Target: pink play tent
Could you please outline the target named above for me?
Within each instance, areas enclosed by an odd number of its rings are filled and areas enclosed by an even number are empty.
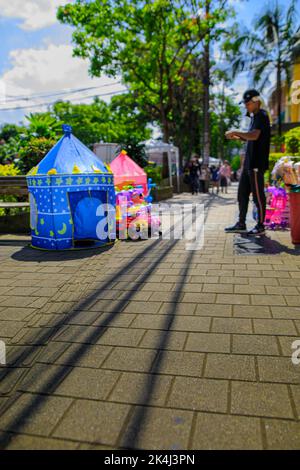
[[[143,169],[138,165],[127,155],[126,151],[123,150],[110,164],[111,171],[113,172],[114,177],[114,181],[115,187],[122,188],[125,186],[130,185],[136,186],[137,185],[143,185],[143,193],[147,195],[147,176]]]

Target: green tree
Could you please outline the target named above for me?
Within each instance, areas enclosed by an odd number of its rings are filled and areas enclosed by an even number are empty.
[[[25,132],[25,127],[13,124],[3,124],[0,129],[0,163],[13,162],[17,156],[19,147],[19,135]]]
[[[125,142],[121,142],[120,144],[120,148],[121,148],[127,152],[127,153],[139,166],[144,167],[146,166],[148,162],[145,150],[145,145],[141,143],[137,140],[134,138],[128,138]]]
[[[27,134],[29,136],[51,138],[53,138],[62,133],[61,122],[57,121],[55,117],[51,116],[51,112],[46,112],[44,113],[31,113],[25,117],[28,123],[28,127]]]
[[[23,174],[27,174],[29,170],[30,170],[40,162],[49,151],[55,144],[57,140],[53,138],[39,137],[32,136],[23,140],[22,145],[19,150],[18,155],[17,167]]]
[[[284,138],[286,146],[286,150],[288,154],[289,153],[293,155],[300,155],[300,127],[297,127],[290,130],[285,134]]]
[[[25,130],[24,126],[19,126],[14,124],[6,123],[7,124],[3,124],[0,128],[0,141],[4,141],[4,143],[8,142],[10,138],[15,138],[21,133],[25,131]]]
[[[241,111],[239,106],[233,101],[232,94],[228,95],[226,88],[229,84],[228,78],[225,73],[217,74],[221,79],[221,90],[213,94],[211,120],[211,133],[212,137],[211,154],[212,156],[220,158],[221,160],[228,159],[231,157],[233,151],[242,147],[243,145],[241,142],[233,140],[229,140],[225,138],[225,132],[233,128],[239,127],[241,116]]]
[[[106,103],[96,98],[92,104],[73,104],[69,101],[65,102],[61,101],[54,104],[52,113],[55,118],[60,121],[71,125],[75,136],[89,147],[92,147],[93,144],[102,140],[106,142],[113,142],[115,136],[110,114],[109,107]]]
[[[150,131],[147,127],[147,121],[145,117],[138,109],[131,95],[120,95],[112,98],[111,102],[108,104],[97,98],[90,104],[73,104],[70,102],[57,102],[53,107],[52,113],[55,118],[72,126],[74,135],[87,145],[92,148],[94,143],[102,141],[107,142],[128,143],[135,139],[136,142],[145,140],[150,137]]]
[[[184,72],[188,69],[194,56],[201,54],[201,44],[208,30],[212,31],[216,24],[224,21],[227,16],[225,5],[226,1],[218,1],[219,8],[215,8],[210,15],[202,17],[197,13],[202,2],[191,0],[185,1],[155,0],[151,2],[143,0],[92,0],[88,2],[79,1],[74,4],[68,4],[58,10],[58,19],[74,27],[73,40],[75,45],[74,54],[89,59],[91,74],[98,77],[104,72],[110,76],[121,75],[123,80],[138,101],[140,109],[148,109],[151,113],[152,119],[158,121],[162,128],[164,142],[168,142],[173,133],[174,114],[176,110],[175,89],[184,79]]]
[[[235,52],[236,58],[233,64],[233,69],[235,73],[249,68],[253,73],[253,83],[260,86],[262,90],[270,83],[270,79],[275,73],[276,79],[277,105],[278,125],[278,135],[280,136],[282,132],[282,90],[283,80],[285,79],[289,87],[291,79],[291,60],[295,44],[299,41],[299,36],[300,29],[297,23],[297,17],[296,0],[292,1],[287,9],[281,5],[276,1],[267,6],[262,14],[256,18],[253,29],[255,33],[248,31],[241,32],[236,40],[233,44],[227,44],[228,49]]]

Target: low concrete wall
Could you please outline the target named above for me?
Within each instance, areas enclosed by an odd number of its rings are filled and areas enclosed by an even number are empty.
[[[173,197],[173,187],[171,186],[166,186],[162,187],[157,187],[153,189],[153,201],[156,202],[157,202],[168,199]]]
[[[25,212],[16,215],[12,215],[0,216],[0,233],[30,233],[30,216],[29,212]]]

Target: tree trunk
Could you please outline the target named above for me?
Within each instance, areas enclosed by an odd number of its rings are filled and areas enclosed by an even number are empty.
[[[224,126],[225,106],[225,82],[223,82],[222,91],[221,111],[221,115],[220,132],[220,158],[223,162],[224,158]]]
[[[208,32],[205,39],[204,54],[204,77],[203,81],[204,89],[204,100],[203,107],[204,117],[203,154],[203,163],[207,164],[209,163],[210,149],[210,117],[209,113],[210,91],[210,37]],[[206,0],[205,5],[205,9],[206,17],[208,17],[210,10],[210,0]]]
[[[169,124],[168,120],[166,116],[165,110],[162,105],[161,108],[161,119],[163,134],[163,142],[168,143],[169,143],[169,136],[170,138],[169,131]]]
[[[277,104],[278,124],[278,136],[281,137],[282,133],[282,120],[281,113],[282,109],[281,104],[282,92],[281,85],[281,65],[282,64],[278,63],[277,68],[277,100],[278,100]]]

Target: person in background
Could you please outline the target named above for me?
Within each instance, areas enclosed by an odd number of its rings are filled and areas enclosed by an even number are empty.
[[[231,167],[228,161],[226,159],[223,164],[220,168],[220,182],[221,190],[222,194],[225,190],[226,195],[228,193],[227,189],[231,176]]]
[[[210,172],[209,168],[207,164],[203,163],[201,166],[200,181],[201,188],[201,192],[206,193],[209,191],[210,173]]]
[[[213,165],[211,168],[211,172],[212,190],[212,195],[214,192],[214,188],[216,188],[216,194],[220,193],[219,192],[220,181],[219,168]]]
[[[189,181],[191,189],[192,195],[197,194],[198,194],[199,190],[199,183],[200,169],[200,165],[197,157],[192,157],[188,165],[189,175]]]

